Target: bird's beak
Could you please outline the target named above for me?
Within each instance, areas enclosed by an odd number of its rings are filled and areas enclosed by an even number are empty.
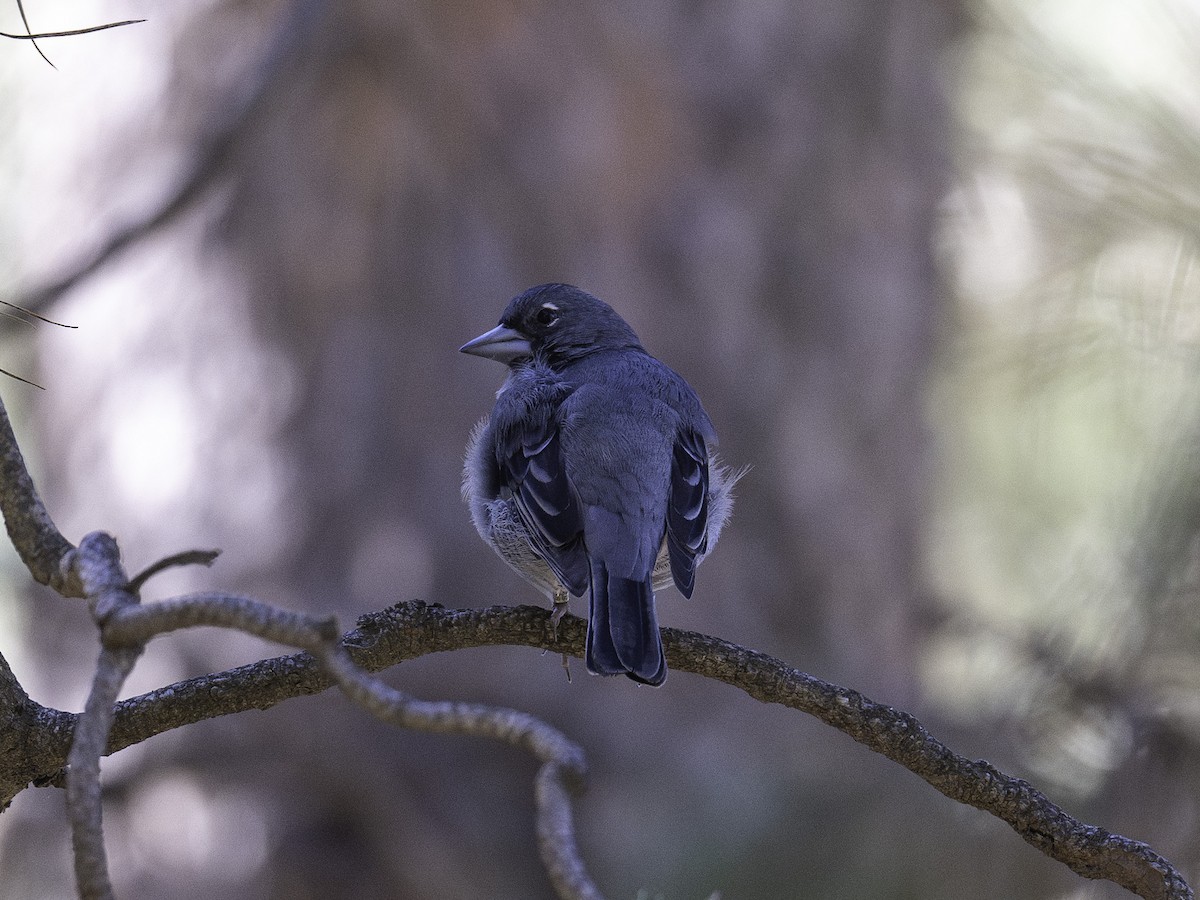
[[[461,352],[494,360],[508,365],[518,359],[532,357],[533,352],[528,338],[521,332],[500,324],[495,328],[466,343],[460,348]]]

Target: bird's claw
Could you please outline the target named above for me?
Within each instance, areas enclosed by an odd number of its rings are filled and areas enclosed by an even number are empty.
[[[568,597],[565,591],[557,590],[553,597],[553,606],[550,617],[550,621],[552,637],[556,644],[558,640],[558,629],[559,623],[568,610]]]
[[[553,641],[557,644],[558,638],[558,627],[561,620],[568,610],[569,597],[566,591],[560,588],[554,594],[552,599],[553,605],[550,617],[550,623]],[[572,680],[568,654],[564,652],[561,656],[561,662],[569,684]]]

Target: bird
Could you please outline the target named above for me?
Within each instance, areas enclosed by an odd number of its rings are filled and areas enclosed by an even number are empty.
[[[586,669],[597,675],[624,675],[641,684],[662,685],[667,671],[655,605],[655,591],[672,584],[688,599],[693,594],[696,568],[713,549],[732,510],[734,485],[744,473],[724,466],[716,456],[717,434],[696,393],[679,374],[648,353],[626,321],[610,305],[572,284],[550,283],[531,287],[508,302],[496,327],[461,346],[460,352],[504,363],[509,369],[492,411],[471,432],[464,463],[463,494],[480,537],[506,562],[554,603],[554,631],[570,597],[589,596],[585,654]]]

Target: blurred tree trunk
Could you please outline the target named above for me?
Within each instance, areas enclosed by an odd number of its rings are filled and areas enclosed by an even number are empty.
[[[949,169],[943,56],[960,23],[958,2],[860,2],[516,4],[357,1],[313,7],[325,20],[296,48],[273,104],[256,115],[230,163],[232,182],[197,254],[205,283],[232,286],[217,302],[245,303],[259,339],[293,361],[295,385],[263,384],[263,395],[294,397],[286,426],[257,449],[283,461],[286,501],[258,525],[266,543],[286,547],[229,587],[344,618],[411,597],[453,605],[541,602],[478,541],[458,496],[461,456],[471,424],[487,411],[504,372],[455,348],[493,324],[510,296],[538,281],[573,281],[609,301],[633,324],[649,350],[683,373],[703,397],[730,463],[753,465],[719,550],[704,564],[691,602],[664,591],[660,619],[746,643],[898,706],[912,699],[928,447],[922,402],[939,304],[930,242]],[[416,694],[498,700],[546,715],[587,747],[597,776],[580,820],[584,850],[613,896],[633,896],[653,876],[670,896],[704,895],[717,882],[733,896],[786,896],[802,880],[816,895],[887,895],[879,877],[923,886],[920,896],[989,896],[970,865],[932,880],[908,843],[868,842],[888,863],[862,857],[864,820],[878,827],[871,767],[850,777],[861,790],[845,802],[813,804],[848,767],[808,731],[781,751],[770,712],[678,677],[657,693],[582,676],[567,684],[556,661],[513,650],[402,665],[397,676]],[[374,728],[332,696],[205,727],[181,740],[177,763],[210,783],[250,784],[270,819],[270,867],[233,897],[549,897],[530,831],[528,773],[489,747]],[[169,107],[202,120],[220,110],[243,64],[264,10],[232,2],[202,12],[182,33]],[[256,376],[232,370],[192,388],[217,394]],[[223,510],[249,508],[229,486],[203,485]],[[204,544],[254,544],[203,521]],[[190,897],[178,881],[160,896]]]
[[[751,463],[732,528],[700,576],[702,596],[685,607],[674,597],[661,603],[663,620],[754,643],[886,701],[904,705],[916,695],[914,602],[919,593],[928,452],[922,395],[939,306],[930,244],[948,172],[946,100],[938,63],[958,24],[957,4],[907,1],[886,3],[660,4],[616,7],[360,2],[336,7],[285,101],[262,124],[239,170],[221,240],[236,253],[253,289],[252,310],[266,340],[287,349],[303,374],[300,408],[285,436],[299,496],[298,535],[282,573],[287,591],[312,608],[336,600],[354,612],[409,595],[449,603],[538,602],[502,568],[478,542],[457,499],[460,454],[471,422],[486,411],[503,372],[455,354],[459,343],[493,325],[508,298],[531,283],[573,281],[607,299],[631,320],[650,349],[687,375],[706,401],[732,464]],[[467,666],[436,678],[437,691],[469,690],[479,676]],[[537,876],[518,829],[504,857],[529,861],[516,883]],[[478,766],[475,749],[455,746],[444,752],[464,766]],[[440,796],[423,815],[464,802]],[[303,858],[290,853],[287,864],[313,875]]]
[[[571,12],[535,5],[500,11],[492,5],[395,7],[363,2],[333,12],[304,75],[267,123],[241,170],[224,238],[243,259],[263,332],[301,361],[304,400],[289,438],[306,502],[291,573],[300,596],[345,596],[355,558],[384,526],[427,575],[419,589],[484,598],[492,568],[455,506],[456,459],[470,418],[483,413],[501,373],[455,358],[456,345],[494,322],[507,298],[529,284],[558,278],[582,283],[631,317],[649,347],[699,384],[733,463],[751,463],[725,576],[756,608],[736,611],[830,674],[897,702],[913,696],[913,599],[920,590],[920,543],[928,448],[921,402],[938,306],[930,242],[948,168],[945,101],[938,56],[955,31],[958,9],[951,3],[758,4],[727,10],[681,5]]]

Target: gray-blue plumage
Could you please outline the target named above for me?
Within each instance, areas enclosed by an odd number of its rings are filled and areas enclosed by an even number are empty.
[[[692,596],[696,567],[712,549],[732,508],[732,488],[738,477],[713,457],[716,433],[693,390],[677,373],[647,353],[630,327],[607,304],[574,286],[550,283],[532,288],[510,301],[496,328],[463,346],[462,351],[507,363],[510,371],[491,415],[472,432],[465,463],[463,491],[479,534],[512,567],[559,604],[569,595],[590,595],[586,661],[589,672],[626,675],[643,683],[662,684],[666,674],[653,591],[673,582],[686,597]]]

